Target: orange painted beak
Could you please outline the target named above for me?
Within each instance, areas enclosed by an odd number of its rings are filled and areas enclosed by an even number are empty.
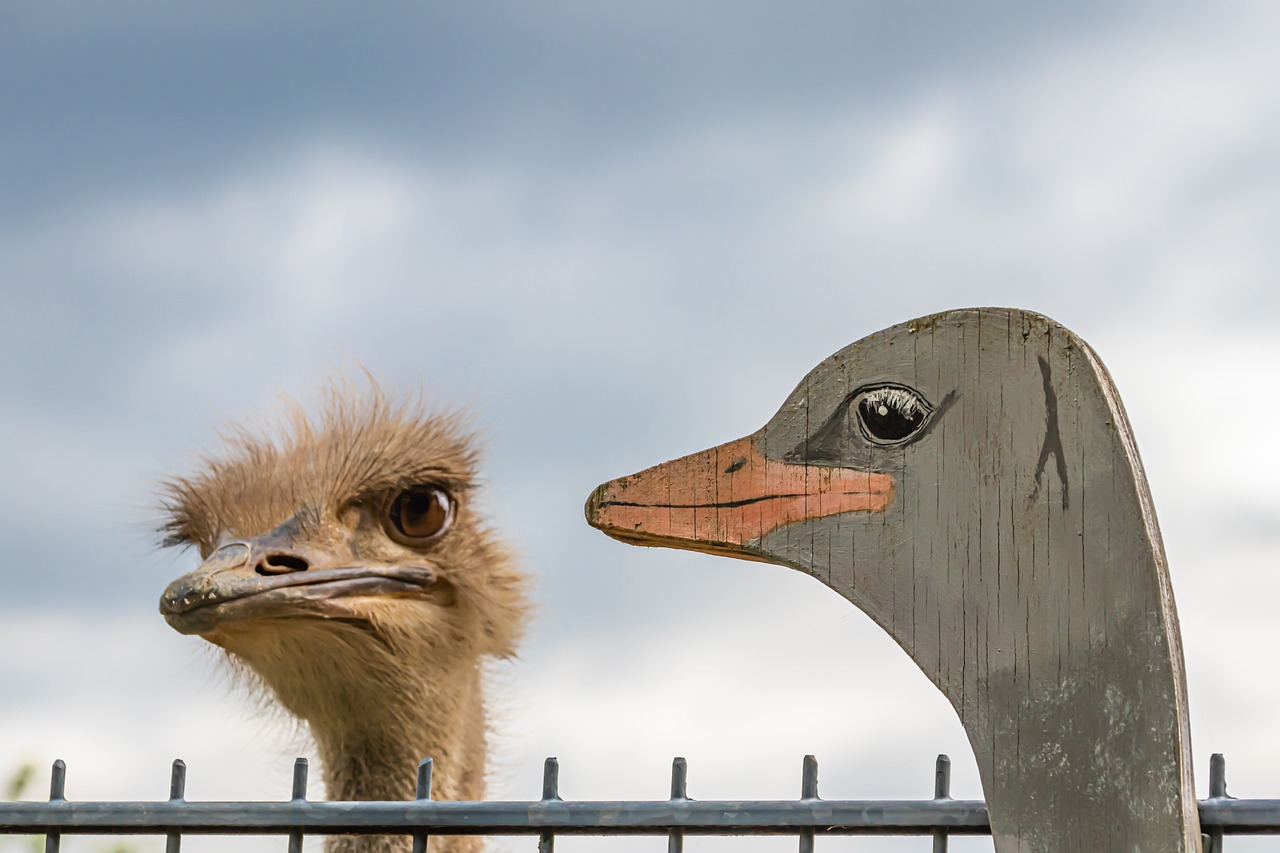
[[[767,458],[757,451],[752,437],[748,437],[605,483],[594,491],[585,508],[588,523],[615,538],[633,544],[670,547],[752,558],[743,548],[787,524],[848,512],[883,512],[893,501],[893,480],[889,475],[853,469],[786,463]]]

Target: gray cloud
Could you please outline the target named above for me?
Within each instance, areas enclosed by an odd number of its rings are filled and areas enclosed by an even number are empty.
[[[1047,312],[1091,340],[1114,371],[1137,427],[1168,539],[1187,643],[1198,753],[1232,752],[1234,783],[1263,785],[1273,688],[1214,661],[1238,656],[1221,627],[1251,590],[1269,590],[1276,457],[1265,441],[1206,435],[1187,412],[1208,388],[1268,424],[1275,364],[1274,222],[1280,219],[1280,106],[1275,97],[1274,9],[1242,0],[1206,10],[1180,5],[814,5],[803,10],[722,4],[477,8],[299,5],[7,7],[0,15],[0,521],[6,552],[0,617],[23,628],[0,651],[0,681],[21,692],[0,721],[89,755],[112,732],[61,712],[67,736],[41,718],[109,691],[100,673],[130,661],[144,671],[110,702],[112,722],[153,698],[175,718],[195,707],[218,727],[196,674],[176,694],[162,674],[175,663],[154,606],[160,588],[192,558],[152,553],[148,527],[155,479],[187,468],[221,422],[271,410],[280,388],[307,402],[328,375],[363,364],[390,384],[473,405],[490,432],[488,505],[537,575],[541,616],[510,686],[518,739],[506,752],[527,795],[542,752],[577,750],[580,791],[623,787],[627,773],[697,747],[700,797],[746,775],[739,749],[704,724],[727,706],[760,709],[775,738],[750,760],[790,762],[808,748],[835,757],[834,784],[854,791],[866,768],[907,797],[956,728],[892,645],[792,574],[695,555],[624,548],[585,527],[580,506],[595,483],[755,430],[815,362],[858,337],[906,318],[965,304],[1016,304]],[[781,687],[763,699],[743,649],[774,642]],[[833,711],[811,734],[784,725],[811,712],[805,702],[849,706],[847,732]],[[47,623],[75,640],[32,651],[25,641]],[[921,714],[898,728],[876,714],[899,699]],[[830,648],[794,641],[821,612]],[[129,638],[81,659],[74,653],[98,632]],[[154,750],[181,751],[189,735],[174,721]],[[1248,642],[1266,648],[1266,615],[1249,610]],[[627,708],[647,708],[663,725],[650,734]],[[1167,352],[1199,351],[1175,376]],[[232,762],[207,771],[237,790]],[[629,675],[595,685],[612,659]],[[240,722],[226,721],[225,738],[250,740]],[[110,768],[83,771],[110,792]],[[813,656],[801,671],[786,673],[788,656]]]
[[[88,6],[52,10],[37,6],[6,9],[0,56],[0,113],[7,117],[0,147],[0,182],[11,202],[0,213],[60,211],[74,198],[108,198],[182,185],[287,153],[306,136],[353,133],[363,141],[448,165],[502,162],[564,172],[585,161],[616,158],[712,120],[769,112],[797,120],[815,111],[891,101],[935,79],[962,80],[1016,61],[1043,43],[1099,28],[1123,13],[1124,5],[1095,3],[1069,8],[992,1],[958,7],[937,1],[899,10],[863,4],[815,3],[802,10],[759,4],[646,4],[636,7],[571,3],[453,8],[397,6],[362,10],[358,16],[340,4],[222,4],[216,11],[195,5],[136,2],[109,10]]]

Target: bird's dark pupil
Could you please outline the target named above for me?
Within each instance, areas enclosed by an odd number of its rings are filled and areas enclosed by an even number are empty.
[[[438,489],[420,489],[404,493],[397,501],[396,514],[400,529],[406,536],[419,537],[429,536],[439,531],[447,518],[446,498]]]
[[[908,413],[895,403],[872,396],[863,399],[859,404],[859,413],[867,430],[873,437],[883,441],[896,441],[908,437],[922,424],[926,413],[922,408],[917,407]]]

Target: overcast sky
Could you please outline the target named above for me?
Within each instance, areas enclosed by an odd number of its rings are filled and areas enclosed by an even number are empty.
[[[282,394],[313,401],[326,377],[363,366],[390,385],[470,405],[489,434],[487,505],[534,575],[539,615],[518,663],[496,671],[500,737],[494,796],[534,798],[544,755],[560,756],[563,794],[577,798],[664,797],[671,756],[689,756],[691,795],[701,798],[797,796],[801,756],[818,754],[825,797],[927,797],[935,753],[953,754],[958,796],[980,797],[973,761],[952,710],[895,645],[852,606],[798,572],[688,553],[627,548],[586,527],[580,507],[598,482],[756,430],[810,367],[840,347],[888,325],[942,309],[997,303],[1050,314],[1092,343],[1112,370],[1133,420],[1164,531],[1185,636],[1199,791],[1210,752],[1226,752],[1232,794],[1280,797],[1272,768],[1280,752],[1276,601],[1280,593],[1280,453],[1275,444],[1280,200],[1280,7],[1269,0],[1138,2],[478,4],[136,3],[3,4],[0,16],[0,533],[6,552],[0,624],[0,769],[66,758],[72,798],[164,797],[170,758],[188,760],[191,798],[283,798],[302,739],[263,719],[236,694],[200,641],[173,633],[155,611],[160,590],[196,558],[154,551],[155,481],[190,469],[221,423],[272,415]],[[561,842],[565,850],[664,850],[665,840]],[[827,841],[828,850],[921,850],[922,840]],[[795,841],[690,842],[699,850],[793,850]],[[191,850],[245,849],[208,839]]]

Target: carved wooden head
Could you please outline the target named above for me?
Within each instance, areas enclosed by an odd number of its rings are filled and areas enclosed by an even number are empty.
[[[848,346],[812,369],[765,426],[750,435],[601,485],[586,504],[587,521],[611,536],[635,544],[683,548],[781,564],[813,576],[862,608],[897,641],[954,705],[976,750],[996,821],[1025,843],[1057,830],[1034,814],[1016,828],[1005,818],[1035,772],[1050,772],[1040,803],[1092,803],[1087,792],[1104,769],[1135,806],[1107,818],[1106,849],[1138,849],[1112,843],[1154,811],[1168,816],[1170,829],[1152,849],[1176,850],[1194,822],[1180,641],[1159,532],[1129,425],[1112,381],[1094,352],[1073,333],[1043,316],[1014,309],[971,309],[946,312],[893,326]],[[1128,766],[1100,767],[1097,756],[1129,750]]]

